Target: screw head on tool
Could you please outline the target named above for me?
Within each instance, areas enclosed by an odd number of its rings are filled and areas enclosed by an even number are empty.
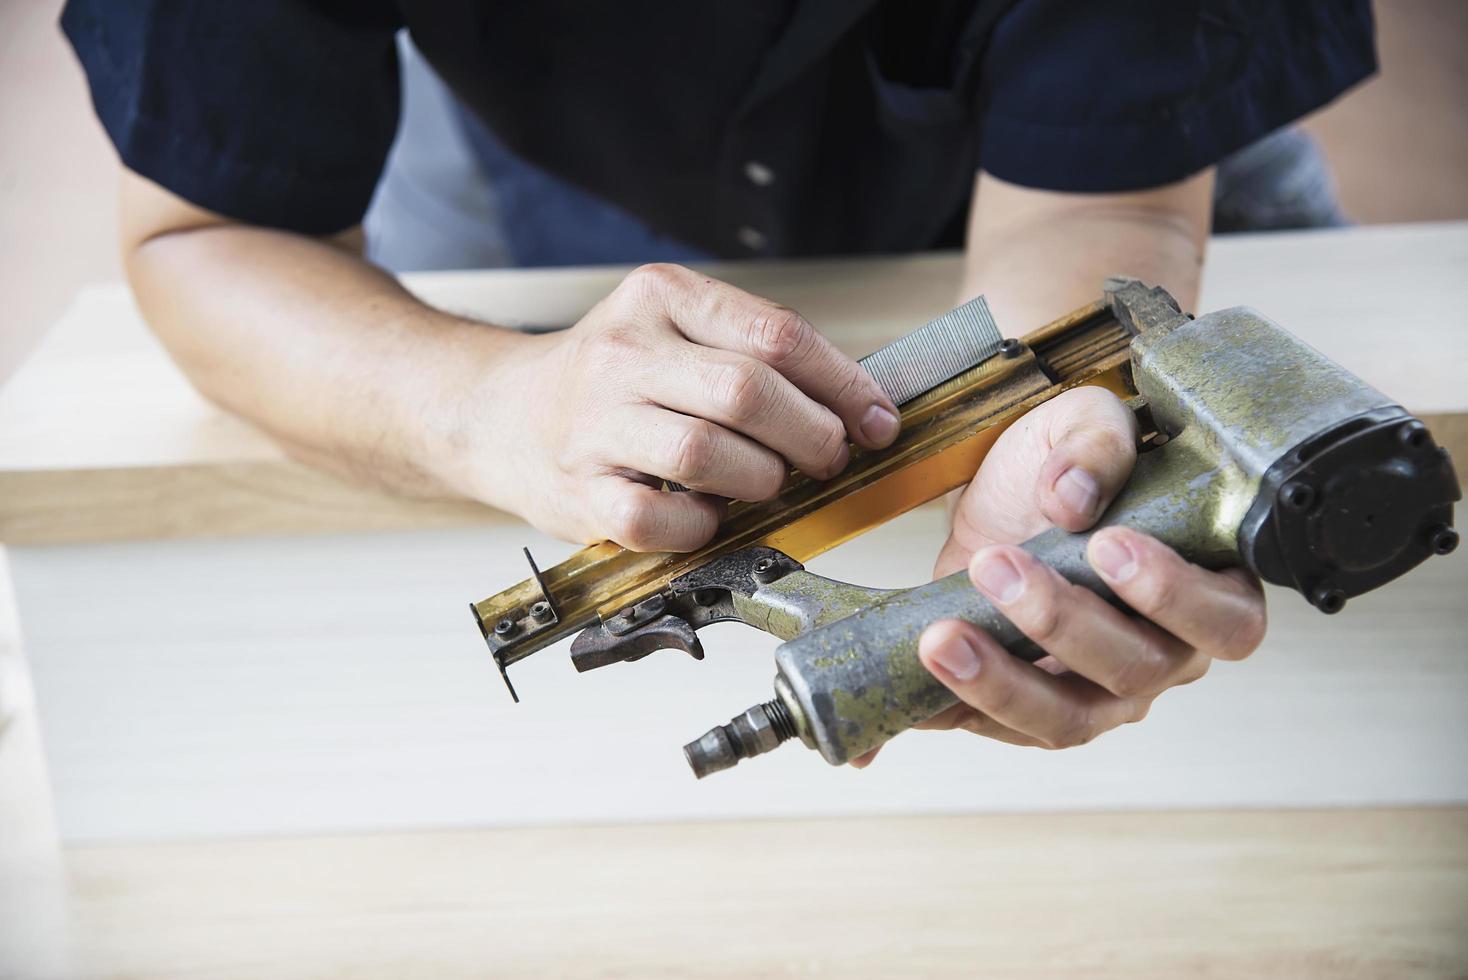
[[[755,580],[763,584],[767,584],[777,579],[780,575],[779,563],[772,557],[762,557],[753,563],[752,573]]]
[[[1429,434],[1424,424],[1414,419],[1403,424],[1397,431],[1397,438],[1402,445],[1413,450],[1420,449],[1427,445],[1429,438]]]
[[[1443,523],[1432,529],[1429,533],[1429,546],[1436,555],[1447,555],[1456,549],[1460,541],[1460,534],[1452,527]]]
[[[514,632],[515,628],[515,622],[508,618],[502,618],[495,624],[494,631],[496,635],[503,636],[507,636]]]
[[[1321,585],[1311,592],[1310,600],[1321,612],[1332,615],[1342,610],[1346,603],[1346,595],[1341,589],[1326,585]]]
[[[536,622],[545,622],[552,618],[552,610],[548,602],[544,601],[538,601],[530,606],[530,615]]]
[[[1024,351],[1025,347],[1024,343],[1016,338],[1006,338],[1000,344],[999,351],[1005,358],[1013,358],[1018,356]]]
[[[1297,511],[1307,510],[1315,500],[1315,491],[1307,484],[1300,481],[1289,481],[1281,489],[1279,495],[1281,501],[1287,508]]]

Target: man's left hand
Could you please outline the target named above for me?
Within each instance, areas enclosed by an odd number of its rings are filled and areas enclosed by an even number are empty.
[[[1025,553],[1017,544],[1054,525],[1076,532],[1091,528],[1126,481],[1135,460],[1135,419],[1119,400],[1101,388],[1079,388],[1058,396],[1026,415],[1001,436],[956,506],[951,533],[934,570],[939,577],[967,566],[974,585],[1049,655],[1033,665],[1014,657],[977,626],[954,620],[933,623],[921,637],[920,656],[925,666],[960,698],[960,702],[917,728],[962,729],[1015,744],[1059,748],[1078,746],[1121,724],[1141,720],[1159,693],[1202,677],[1213,659],[1237,660],[1248,656],[1263,639],[1266,621],[1264,596],[1256,578],[1240,568],[1214,572],[1190,563],[1158,540],[1121,526],[1097,531],[1088,546],[1087,559],[1106,583],[1136,614],[1122,612]]]

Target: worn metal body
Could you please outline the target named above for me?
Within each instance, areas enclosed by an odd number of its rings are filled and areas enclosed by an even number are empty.
[[[1180,312],[1165,292],[1114,279],[1104,302],[1068,318],[1070,330],[1089,323],[1087,338],[1063,349],[1072,374],[1060,379],[1053,356],[1040,363],[1046,341],[1065,337],[1065,328],[1031,339],[1014,365],[990,360],[986,376],[925,418],[945,422],[927,443],[928,456],[906,456],[909,468],[942,455],[940,447],[977,443],[949,476],[926,485],[932,497],[966,480],[1005,423],[1069,384],[1102,381],[1133,400],[1145,437],[1135,471],[1096,527],[1122,524],[1151,534],[1208,568],[1244,564],[1266,579],[1295,589],[1324,612],[1337,612],[1348,598],[1384,583],[1458,542],[1450,520],[1459,489],[1450,461],[1420,423],[1387,398],[1254,311],[1237,307],[1195,319]],[[710,621],[739,620],[786,640],[777,651],[774,696],[685,747],[689,763],[700,777],[797,737],[833,764],[844,763],[954,703],[954,696],[920,665],[916,643],[925,626],[942,618],[976,623],[1017,656],[1035,660],[1041,653],[959,573],[909,590],[871,590],[819,577],[802,568],[809,545],[793,555],[775,532],[678,565],[651,595],[586,625],[571,651],[578,670],[641,657],[656,649],[673,648],[703,656],[695,631]],[[1090,532],[1075,535],[1053,528],[1023,546],[1066,577],[1119,604],[1084,560]],[[833,527],[830,536],[844,541],[880,515]]]

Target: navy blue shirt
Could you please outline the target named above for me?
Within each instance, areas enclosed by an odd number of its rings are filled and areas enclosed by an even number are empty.
[[[526,161],[642,219],[651,229],[713,254],[731,256],[907,251],[957,243],[977,168],[1019,185],[1066,191],[1103,192],[1148,188],[1182,179],[1323,104],[1376,69],[1368,0],[662,0],[494,2],[487,0],[70,0],[61,22],[87,73],[98,114],[127,167],[201,207],[247,222],[316,234],[340,231],[361,221],[395,132],[399,102],[395,31],[405,27],[429,63],[505,147]]]

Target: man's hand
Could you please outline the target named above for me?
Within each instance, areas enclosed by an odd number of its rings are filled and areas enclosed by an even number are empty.
[[[967,565],[972,582],[1003,614],[1050,655],[1033,665],[1010,655],[980,629],[958,621],[937,622],[924,631],[919,650],[923,664],[962,701],[917,728],[962,729],[1015,744],[1059,748],[1082,745],[1104,731],[1144,718],[1153,699],[1166,689],[1201,678],[1213,659],[1237,660],[1249,655],[1263,639],[1266,621],[1264,597],[1256,578],[1240,568],[1214,573],[1187,562],[1158,540],[1122,527],[1106,528],[1092,537],[1086,557],[1103,579],[1138,615],[1126,615],[1013,546],[1054,525],[1076,532],[1092,526],[1125,482],[1135,460],[1135,423],[1131,413],[1103,388],[1080,388],[1066,393],[1032,411],[1001,436],[957,505],[951,534],[934,570],[940,577]]]
[[[257,424],[300,461],[408,492],[466,496],[519,514],[553,535],[588,542],[610,539],[636,550],[691,550],[712,537],[725,499],[764,499],[776,495],[791,464],[818,478],[831,477],[847,464],[850,440],[867,449],[887,446],[901,426],[895,407],[867,373],[786,308],[674,265],[650,265],[634,271],[572,329],[556,335],[530,336],[429,308],[355,253],[361,235],[322,239],[243,225],[192,204],[136,175],[124,173],[122,203],[124,254],[130,281],[146,318],[197,388],[213,401]],[[682,483],[696,492],[668,493],[655,489],[663,478]]]
[[[791,464],[818,479],[833,477],[849,462],[848,439],[866,448],[886,447],[897,435],[900,423],[895,407],[870,376],[793,311],[677,265],[648,265],[634,271],[570,331],[533,340],[496,364],[464,398],[460,435],[465,471],[460,487],[474,497],[500,500],[549,534],[588,542],[609,539],[634,550],[692,550],[711,538],[723,513],[722,498],[765,500],[778,494]],[[668,493],[658,490],[662,478],[683,484],[697,493]]]

